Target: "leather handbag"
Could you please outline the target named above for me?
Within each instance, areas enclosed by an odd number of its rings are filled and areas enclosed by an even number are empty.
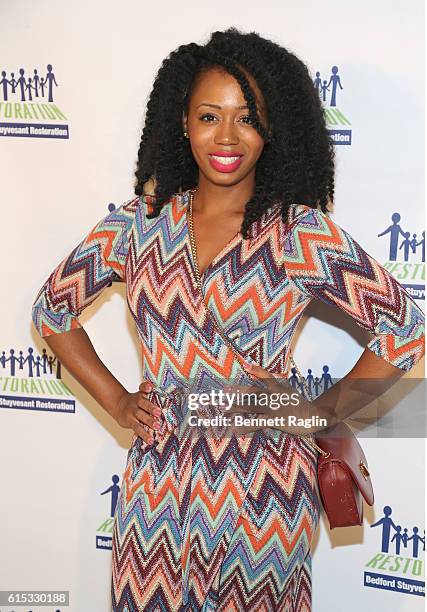
[[[309,444],[319,453],[317,465],[317,476],[320,495],[324,509],[331,528],[361,525],[363,521],[363,503],[362,496],[368,505],[372,506],[374,502],[374,493],[365,455],[359,442],[350,427],[342,421],[335,425],[323,430],[321,435],[304,436]],[[295,368],[301,381],[304,380],[292,356],[290,356],[291,362]],[[310,400],[310,394],[304,382],[304,387]]]
[[[317,474],[320,496],[331,528],[361,525],[363,520],[363,508],[362,495],[368,505],[373,505],[374,501],[373,489],[365,455],[357,439],[348,425],[341,422],[336,425],[321,431],[323,435],[313,436],[302,436],[319,454],[317,464]],[[209,313],[218,332],[232,351],[245,358],[230,339],[225,334],[219,325],[215,316],[205,303],[200,277],[193,226],[192,210],[193,192],[190,192],[190,202],[188,220],[191,248],[196,282],[205,308]],[[310,393],[300,372],[291,354],[290,358],[307,393],[307,398],[311,400]]]

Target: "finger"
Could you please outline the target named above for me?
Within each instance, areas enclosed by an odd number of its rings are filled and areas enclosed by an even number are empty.
[[[224,387],[223,391],[231,398],[234,392],[236,394],[239,393],[254,393],[259,394],[262,390],[259,386],[253,385],[237,385],[235,386],[230,386]]]
[[[259,378],[271,378],[272,374],[267,370],[263,368],[260,366],[252,364],[253,365],[249,365],[245,366],[245,370],[250,374],[254,375]]]
[[[258,379],[263,381],[263,382],[269,389],[274,390],[278,382],[274,374],[263,368],[259,366],[252,366],[251,371]]]
[[[158,405],[146,399],[143,395],[144,394],[140,394],[140,395],[137,399],[137,406],[149,414],[155,416],[160,417],[161,414],[161,410]]]
[[[287,372],[282,372],[274,373],[274,377],[280,380],[281,381],[283,380],[284,382],[288,381],[290,375],[289,371],[285,371]]]
[[[148,444],[152,444],[154,442],[154,438],[152,434],[144,428],[144,426],[136,420],[133,423],[133,430],[137,436],[138,436]]]
[[[255,365],[250,365],[246,369],[249,373],[255,376],[259,379],[263,380],[264,384],[266,384],[268,388],[274,390],[277,384],[287,387],[292,387],[288,381],[288,372],[282,373],[272,373],[265,369],[259,366]]]
[[[276,375],[261,367],[256,365],[252,365],[246,368],[249,374],[253,375],[257,378],[263,381],[266,385],[274,384],[274,382],[277,377]]]
[[[159,417],[155,418],[149,414],[145,411],[139,408],[137,408],[135,412],[135,416],[138,421],[144,424],[153,430],[159,430],[161,426],[160,422]]]
[[[267,407],[263,406],[256,406],[249,404],[244,404],[240,405],[233,406],[227,411],[227,416],[230,416],[234,414],[245,414],[243,415],[257,414],[266,415],[268,410],[268,405]]]
[[[142,392],[147,393],[153,389],[153,383],[150,381],[143,381],[139,386],[139,391]]]

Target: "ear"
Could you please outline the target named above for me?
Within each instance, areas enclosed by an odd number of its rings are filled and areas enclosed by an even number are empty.
[[[152,176],[144,183],[143,187],[143,191],[144,195],[154,195],[155,189],[157,184],[156,180],[154,176]]]

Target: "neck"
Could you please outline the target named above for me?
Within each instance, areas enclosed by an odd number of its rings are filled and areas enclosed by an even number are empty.
[[[243,214],[247,202],[253,195],[255,184],[254,177],[250,176],[236,184],[224,186],[215,184],[208,180],[202,175],[200,175],[198,184],[193,201],[193,210],[203,215],[215,217],[224,214]]]

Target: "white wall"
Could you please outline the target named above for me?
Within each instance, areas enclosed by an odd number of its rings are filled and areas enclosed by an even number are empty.
[[[388,237],[377,238],[395,212],[400,212],[402,226],[419,235],[423,227],[423,2],[398,0],[301,2],[206,2],[156,3],[99,1],[67,3],[42,0],[37,3],[21,0],[0,5],[0,72],[45,70],[51,62],[58,83],[53,101],[67,117],[69,139],[0,136],[3,278],[0,352],[47,348],[31,326],[30,311],[35,294],[52,269],[108,211],[108,203],[119,204],[133,196],[133,174],[146,100],[160,62],[174,47],[191,41],[204,42],[211,31],[234,25],[246,31],[255,30],[289,48],[328,79],[332,65],[338,65],[344,89],[338,92],[337,107],[351,121],[352,145],[337,146],[336,220],[384,265],[388,259]],[[0,589],[70,590],[70,611],[109,610],[110,552],[95,547],[98,529],[109,518],[110,496],[101,494],[111,483],[112,474],[121,475],[132,433],[119,429],[112,420],[65,371],[62,380],[72,389],[75,412],[63,412],[0,408],[1,556]],[[313,611],[422,610],[423,597],[362,586],[364,565],[380,551],[380,533],[368,526],[382,516],[382,506],[390,505],[399,524],[424,528],[424,440],[362,440],[374,478],[376,505],[367,511],[364,527],[331,534],[323,522],[315,545]],[[120,287],[108,289],[80,318],[104,362],[126,386],[136,389],[140,381],[138,344]],[[346,318],[316,306],[302,328],[294,354],[301,367],[318,371],[326,362],[336,378],[344,375],[358,358],[368,337]],[[28,376],[24,370],[8,375],[9,363],[0,371],[3,397],[65,397],[10,387]],[[421,258],[417,253],[410,270],[421,288]],[[0,105],[0,126],[23,122],[5,117]],[[419,364],[409,376],[424,377],[423,364]],[[53,605],[32,610],[57,610]]]

